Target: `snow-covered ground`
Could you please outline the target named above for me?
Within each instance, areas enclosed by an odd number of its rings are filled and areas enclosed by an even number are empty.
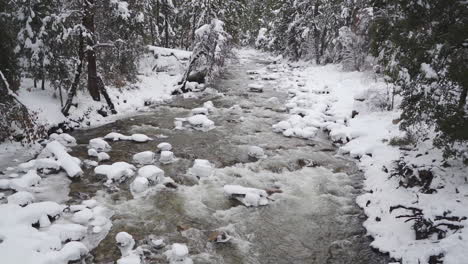
[[[140,61],[138,77],[139,81],[132,85],[121,88],[107,86],[107,90],[118,113],[107,117],[103,117],[95,112],[106,105],[105,99],[100,102],[93,101],[85,88],[78,91],[74,101],[78,106],[70,108],[70,116],[66,117],[61,113],[61,104],[58,91],[54,91],[50,86],[43,90],[39,88],[34,88],[32,80],[28,79],[24,80],[18,94],[20,101],[30,109],[38,114],[39,122],[49,128],[64,122],[69,124],[72,127],[94,127],[133,114],[138,111],[145,111],[145,106],[170,99],[171,92],[175,90],[177,84],[181,79],[182,74],[185,69],[185,65],[192,52],[157,47],[153,46],[148,46],[148,51]],[[63,104],[66,100],[66,91],[62,91],[63,95]]]
[[[391,103],[389,87],[380,79],[370,73],[350,72],[343,72],[338,65],[312,66],[306,62],[289,64],[285,61],[276,65],[270,65],[263,70],[253,74],[253,85],[262,87],[266,76],[285,71],[287,75],[280,76],[282,83],[281,89],[288,89],[289,98],[285,106],[289,113],[289,118],[273,126],[274,130],[288,137],[313,138],[318,129],[328,132],[331,139],[339,145],[341,155],[349,155],[357,160],[365,175],[365,193],[358,197],[357,202],[364,210],[368,217],[364,224],[368,232],[374,239],[371,245],[402,263],[426,263],[442,259],[444,263],[468,263],[468,229],[464,228],[467,224],[468,210],[468,196],[467,167],[459,160],[444,159],[441,151],[432,146],[432,136],[423,143],[403,145],[397,143],[404,141],[405,136],[398,127],[400,113],[396,108],[392,111],[385,110]],[[421,183],[412,185],[408,178]],[[398,96],[394,103],[398,107]]]

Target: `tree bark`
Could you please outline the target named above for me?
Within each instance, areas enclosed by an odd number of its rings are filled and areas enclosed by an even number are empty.
[[[68,116],[70,108],[72,105],[73,99],[76,94],[76,90],[77,90],[80,78],[82,71],[85,54],[84,53],[84,40],[82,34],[82,32],[80,32],[79,45],[78,53],[79,61],[77,65],[74,80],[70,89],[68,92],[67,100],[64,107],[62,109],[62,113],[66,116]]]
[[[98,86],[100,91],[104,97],[110,109],[112,114],[116,114],[117,112],[115,109],[115,107],[110,98],[108,94],[103,81],[101,77],[99,75],[97,78]]]
[[[84,3],[85,13],[83,19],[83,24],[88,31],[87,42],[88,46],[86,52],[87,56],[88,84],[88,90],[92,98],[96,101],[100,101],[100,95],[97,82],[97,73],[96,56],[95,52],[93,48],[94,42],[94,33],[95,29],[94,24],[94,11],[95,13],[94,4],[94,0],[85,0]]]

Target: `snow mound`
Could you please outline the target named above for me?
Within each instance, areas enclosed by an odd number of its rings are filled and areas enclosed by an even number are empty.
[[[176,161],[176,159],[173,152],[169,151],[161,151],[160,157],[159,161],[163,164],[168,164]]]
[[[191,114],[194,115],[199,115],[199,114],[203,115],[207,115],[209,114],[209,110],[208,109],[203,107],[198,107],[200,108],[195,108],[191,110]]]
[[[59,134],[55,133],[54,133],[50,135],[49,138],[51,141],[55,140],[62,144],[64,146],[68,147],[72,147],[77,145],[76,139],[70,135],[66,133]]]
[[[138,153],[134,155],[133,156],[133,161],[136,163],[143,165],[145,165],[153,163],[155,159],[155,153],[151,151],[146,151]]]
[[[20,191],[19,191],[7,197],[7,200],[9,204],[15,204],[21,206],[25,206],[32,203],[34,201],[34,197],[30,192]]]
[[[255,146],[250,146],[248,149],[248,155],[251,157],[259,159],[266,157],[266,156],[263,149],[261,147]]]
[[[91,139],[89,142],[88,148],[93,149],[94,149],[99,152],[107,152],[111,150],[111,147],[104,139],[100,138],[94,138],[96,139]]]
[[[246,206],[251,207],[263,206],[268,204],[268,198],[267,200],[268,195],[266,191],[264,190],[254,188],[244,187],[237,185],[225,185],[223,188],[225,193],[229,198],[238,200]]]
[[[148,165],[143,167],[138,170],[138,176],[146,178],[150,181],[154,183],[158,181],[158,179],[162,179],[163,178],[165,174],[163,170],[156,166],[152,165]]]
[[[71,219],[74,223],[81,224],[87,224],[93,217],[93,213],[90,209],[86,208],[83,209],[75,213],[74,213]]]
[[[158,144],[157,148],[161,151],[170,151],[172,150],[172,146],[171,144],[166,142],[161,142],[163,143]]]
[[[122,134],[115,132],[110,132],[112,133],[108,133],[105,137],[104,135],[104,139],[115,141],[126,140],[131,140],[129,136],[126,136]]]
[[[30,187],[37,185],[41,181],[41,177],[39,176],[35,170],[30,170],[24,175],[18,178],[16,178],[9,180],[5,180],[5,185],[6,185],[4,189],[6,189],[10,188],[17,191],[26,191],[30,189]]]
[[[206,117],[205,115],[202,115],[198,114],[200,115],[195,115],[187,118],[187,121],[192,127],[193,128],[197,130],[206,131],[210,130],[214,128],[214,122]]]
[[[152,140],[151,138],[143,134],[134,134],[130,136],[127,136],[116,132],[112,132],[103,137],[105,138],[104,139],[115,141],[125,140],[132,141],[140,143],[143,143]]]
[[[133,134],[131,137],[132,140],[139,143],[142,143],[152,140],[151,138],[143,134]]]
[[[115,239],[118,247],[120,251],[122,256],[128,256],[131,252],[132,251],[135,244],[135,241],[131,235],[126,232],[120,232],[116,235]]]
[[[72,178],[82,176],[83,172],[80,166],[81,161],[79,159],[75,158],[68,154],[66,148],[61,144],[58,141],[54,141],[47,144],[45,150],[48,151],[54,155],[60,165],[60,167],[64,169],[68,176]]]
[[[110,155],[108,153],[104,152],[100,152],[100,154],[99,152],[97,156],[98,160],[99,161],[105,161],[110,160]]]
[[[108,183],[115,182],[123,182],[129,177],[133,176],[135,173],[136,168],[132,165],[125,162],[117,162],[110,165],[103,165],[97,166],[94,170],[94,172],[98,175],[105,175],[108,179]]]
[[[189,169],[188,173],[198,178],[210,177],[213,173],[214,169],[214,167],[208,160],[200,159],[196,159],[192,168]]]
[[[145,192],[149,187],[149,182],[147,178],[139,176],[137,176],[131,184],[130,187],[132,194],[139,194]]]
[[[164,253],[166,256],[170,264],[192,264],[193,262],[191,258],[189,256],[189,252],[188,247],[184,244],[183,244],[176,243],[172,244],[171,249],[167,251]]]

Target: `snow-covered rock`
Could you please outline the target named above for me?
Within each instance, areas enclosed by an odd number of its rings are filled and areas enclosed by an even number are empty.
[[[87,154],[88,152],[88,156],[93,157],[97,157],[98,155],[98,151],[96,149],[92,148],[89,148]]]
[[[139,176],[137,176],[131,184],[130,187],[132,193],[138,194],[148,190],[149,186],[149,182],[147,178]]]
[[[250,92],[254,92],[261,93],[263,92],[263,85],[259,84],[249,84],[248,87]]]
[[[208,101],[203,104],[203,108],[207,109],[210,112],[216,111],[214,110],[216,109],[212,101]]]
[[[143,134],[133,134],[131,137],[132,140],[139,143],[142,143],[152,140],[151,138]]]
[[[79,224],[54,224],[49,227],[48,232],[49,233],[53,234],[59,237],[62,242],[71,241],[77,241],[82,239],[86,236],[87,232],[87,227]]]
[[[59,134],[55,133],[54,133],[50,135],[49,138],[51,141],[55,140],[62,144],[64,146],[68,147],[72,147],[77,145],[76,139],[70,135],[66,133]]]
[[[161,151],[160,157],[159,161],[164,164],[168,164],[174,162],[176,159],[173,152],[169,151]]]
[[[89,209],[88,208],[84,208],[84,209],[73,214],[72,218],[71,219],[74,223],[81,224],[87,224],[93,217],[93,212]]]
[[[108,153],[104,152],[101,152],[97,154],[98,161],[105,161],[110,160],[110,155]]]
[[[209,114],[209,110],[208,109],[203,107],[198,107],[200,108],[195,108],[191,110],[192,115],[197,115],[201,114],[203,115],[207,115]]]
[[[192,128],[203,131],[207,131],[213,129],[214,127],[214,123],[213,121],[209,119],[204,115],[198,114],[200,115],[195,115],[187,118],[187,122],[191,125]]]
[[[138,176],[146,178],[153,183],[159,182],[158,181],[158,179],[162,179],[163,178],[165,174],[163,170],[156,166],[152,165],[142,166],[138,171]]]
[[[133,238],[129,233],[125,232],[120,232],[116,235],[115,239],[118,247],[123,257],[128,256],[131,252],[132,251],[135,244],[135,240]]]
[[[255,207],[269,204],[267,199],[268,195],[266,191],[264,190],[253,188],[245,187],[237,185],[225,185],[223,188],[226,195],[231,198],[235,199],[239,201],[245,205],[250,207],[251,206]]]
[[[132,139],[128,136],[115,132],[110,132],[112,133],[108,133],[105,137],[104,135],[104,139],[115,141],[124,140],[130,140]]]
[[[196,159],[192,168],[189,169],[188,173],[199,178],[209,177],[213,174],[214,168],[214,167],[208,160],[200,159]]]
[[[8,181],[8,187],[17,191],[25,191],[29,190],[30,187],[37,185],[41,181],[41,177],[39,176],[35,170],[30,170],[24,175],[18,178],[15,178]]]
[[[93,149],[94,149],[99,152],[107,152],[111,150],[111,147],[104,139],[100,138],[94,138],[96,139],[91,139],[89,142],[88,148]]]
[[[193,262],[191,258],[189,256],[189,252],[188,247],[184,244],[183,244],[176,243],[172,244],[171,249],[165,252],[165,254],[170,264],[192,264]]]
[[[172,150],[172,146],[171,144],[166,142],[161,142],[163,143],[158,144],[157,148],[161,151],[170,151]]]
[[[117,162],[110,165],[103,165],[97,166],[94,170],[95,173],[99,175],[103,175],[107,176],[109,184],[111,182],[123,182],[129,177],[133,176],[135,173],[136,168],[132,165],[125,162]]]
[[[108,133],[104,138],[108,140],[117,141],[124,140],[135,141],[133,142],[143,143],[152,140],[151,138],[143,134],[134,134],[130,136],[128,136],[115,132],[110,132],[112,133]]]
[[[134,155],[133,156],[133,161],[136,163],[143,165],[145,165],[153,163],[155,159],[155,153],[151,151],[146,151],[138,153]]]
[[[250,157],[257,158],[257,159],[264,158],[266,156],[263,149],[261,147],[255,146],[250,146],[248,149],[248,154]]]
[[[47,144],[45,149],[54,155],[57,160],[60,164],[61,168],[63,168],[69,177],[77,177],[82,176],[83,172],[80,166],[81,161],[79,159],[75,158],[68,154],[66,148],[61,144],[57,141],[54,141]]]
[[[23,191],[19,191],[7,197],[7,200],[9,204],[14,204],[22,206],[25,206],[33,202],[34,200],[34,196],[29,192]]]

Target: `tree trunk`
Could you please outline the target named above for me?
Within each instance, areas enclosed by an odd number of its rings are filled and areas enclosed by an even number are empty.
[[[94,39],[94,0],[85,0],[84,3],[85,13],[83,19],[83,24],[88,31],[87,42],[88,45],[86,53],[87,55],[88,69],[88,90],[92,98],[96,101],[100,101],[100,96],[98,87],[97,82],[97,73],[96,56],[95,52],[93,48],[94,42],[93,37]]]
[[[79,57],[79,61],[76,68],[74,80],[70,89],[68,92],[67,100],[65,105],[62,109],[62,113],[66,116],[68,116],[70,107],[72,106],[73,99],[76,94],[76,90],[77,90],[80,78],[82,72],[84,57],[85,57],[84,50],[84,40],[82,34],[82,32],[80,32],[79,45],[78,53]]]
[[[168,48],[169,48],[169,30],[168,13],[169,13],[168,10],[169,6],[168,5],[167,0],[165,1],[164,10],[164,19],[165,25],[164,23],[165,40],[165,47]]]
[[[314,24],[314,44],[316,60],[316,64],[320,64],[320,52],[319,48],[320,38],[320,32],[316,24]],[[319,5],[319,1],[317,0],[314,7],[314,16],[315,18],[318,16],[319,12],[318,13]]]
[[[115,109],[115,107],[110,98],[108,94],[103,81],[101,77],[99,76],[98,75],[97,80],[98,86],[100,91],[104,97],[110,109],[112,114],[116,114],[117,112]]]
[[[461,112],[464,112],[464,108],[466,104],[466,100],[468,93],[468,86],[462,84],[462,91],[460,95],[459,104],[459,106],[458,107]]]

